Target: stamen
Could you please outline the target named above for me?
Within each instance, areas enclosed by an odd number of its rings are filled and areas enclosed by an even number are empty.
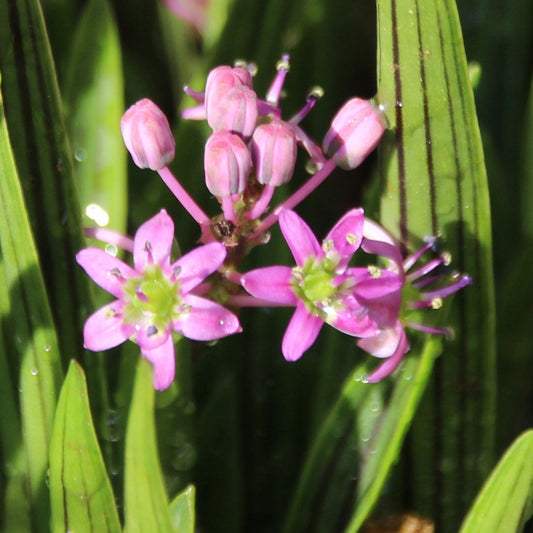
[[[440,265],[444,263],[442,256],[430,261],[415,271],[407,275],[406,279],[409,284],[432,271]]]
[[[266,97],[266,101],[274,106],[278,107],[282,91],[286,76],[290,68],[289,60],[290,58],[288,54],[284,54],[281,59],[276,65],[277,73],[267,93]]]
[[[306,98],[306,103],[303,108],[292,117],[289,121],[294,124],[298,124],[312,110],[318,100],[323,96],[324,92],[323,88],[318,86],[314,86]]]
[[[423,300],[431,300],[435,298],[439,298],[443,299],[452,294],[471,284],[472,284],[472,279],[469,275],[463,274],[465,275],[461,275],[457,281],[446,287],[433,291],[427,292],[422,294]]]
[[[348,233],[346,236],[346,241],[351,245],[355,245],[358,241],[358,237],[355,235],[351,233]]]
[[[454,336],[454,332],[453,328],[448,327],[444,328],[436,328],[417,323],[407,321],[405,325],[412,329],[426,333],[433,334],[437,334],[445,336],[448,340],[452,340]]]
[[[416,252],[407,257],[403,262],[404,271],[408,271],[420,258],[426,251],[433,248],[435,242],[429,242]]]
[[[375,265],[369,265],[367,268],[369,273],[371,277],[376,279],[381,277],[382,273],[382,269]]]

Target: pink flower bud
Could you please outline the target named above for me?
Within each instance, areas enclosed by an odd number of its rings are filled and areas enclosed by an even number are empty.
[[[294,169],[296,158],[297,146],[295,136],[289,125],[285,122],[281,120],[272,120],[271,122],[259,125],[254,131],[251,144],[252,156],[257,179],[260,184],[269,184],[273,186],[279,186],[286,183],[291,179]]]
[[[331,126],[324,139],[323,144],[324,151],[329,155],[336,165],[346,170],[354,169],[373,151],[384,133],[384,127],[376,110],[370,101],[358,98],[354,98],[347,101],[341,108],[333,119]]]
[[[206,99],[206,115],[209,126],[215,131],[227,130],[240,135],[246,140],[250,138],[256,126],[258,115],[257,94],[252,90],[245,86],[237,86],[222,94],[217,94],[215,98]]]
[[[168,121],[163,112],[150,99],[142,99],[130,107],[124,114],[121,120],[121,129],[124,142],[136,165],[141,168],[149,168],[156,171],[165,167],[174,159],[175,151],[175,141],[172,135]]]
[[[204,165],[207,189],[215,196],[224,198],[236,193],[240,193],[246,188],[247,180],[251,167],[251,157],[248,148],[239,136],[226,131],[220,131],[212,134],[206,142],[204,156]]]

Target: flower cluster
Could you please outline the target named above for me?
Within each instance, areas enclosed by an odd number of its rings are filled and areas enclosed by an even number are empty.
[[[404,259],[389,233],[365,217],[363,208],[349,210],[336,224],[321,243],[293,209],[327,178],[335,168],[355,169],[375,147],[385,130],[380,113],[370,101],[354,97],[344,104],[333,119],[320,147],[300,127],[300,122],[314,106],[322,91],[313,89],[301,110],[288,120],[282,118],[281,93],[289,67],[289,56],[283,56],[277,67],[277,73],[263,100],[253,90],[254,65],[219,66],[210,72],[203,92],[184,89],[198,104],[182,112],[185,119],[206,120],[212,130],[204,149],[205,185],[221,206],[221,213],[210,217],[200,208],[168,167],[175,155],[175,142],[164,114],[151,100],[143,99],[127,110],[120,122],[125,144],[138,167],[155,170],[200,228],[200,246],[178,259],[170,259],[175,225],[164,210],[142,225],[132,239],[101,228],[87,229],[87,235],[122,247],[133,254],[133,268],[98,248],[83,249],[76,258],[92,279],[117,299],[89,317],[84,330],[85,347],[92,350],[110,349],[128,339],[138,344],[144,357],[153,363],[155,388],[168,388],[174,377],[174,332],[197,341],[215,340],[241,331],[236,310],[252,306],[288,306],[296,307],[281,344],[284,358],[294,362],[314,343],[324,323],[354,338],[363,350],[386,361],[369,376],[368,381],[377,382],[395,371],[409,347],[404,328],[409,327],[430,333],[447,334],[447,330],[428,327],[409,320],[410,311],[424,307],[438,307],[442,299],[472,282],[468,276],[451,276],[445,267],[450,258],[444,253],[410,273],[424,253],[434,250],[434,241],[428,242],[420,251]],[[277,221],[294,258],[296,266],[270,266],[243,273],[238,272],[239,261],[255,246],[269,241],[266,231]],[[283,203],[270,210],[275,189],[287,183],[293,177],[298,147],[307,153],[317,171]],[[373,257],[373,263],[363,267],[351,265],[353,255]]]

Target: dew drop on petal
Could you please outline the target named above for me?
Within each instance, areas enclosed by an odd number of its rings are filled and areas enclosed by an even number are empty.
[[[32,368],[31,370],[31,374],[34,376],[36,376],[39,372],[37,368]]]

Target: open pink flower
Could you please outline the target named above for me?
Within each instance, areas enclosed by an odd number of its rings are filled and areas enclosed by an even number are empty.
[[[451,274],[447,268],[451,258],[448,253],[443,253],[424,264],[415,270],[411,271],[425,253],[434,247],[436,239],[429,239],[421,249],[404,259],[391,236],[375,222],[365,219],[362,248],[366,252],[380,256],[388,261],[386,268],[372,267],[368,269],[368,274],[359,278],[354,289],[354,295],[380,327],[380,331],[373,336],[358,340],[357,345],[372,355],[386,360],[366,378],[368,382],[378,382],[391,374],[399,365],[409,349],[409,345],[404,327],[408,327],[425,333],[448,335],[451,330],[434,328],[410,321],[408,316],[410,310],[425,308],[440,309],[443,299],[472,283],[472,279],[467,275]],[[378,278],[396,276],[401,282],[399,286],[385,295],[375,295],[367,288],[372,286],[368,276]]]
[[[255,269],[243,275],[241,281],[244,288],[253,296],[278,305],[295,306],[295,311],[284,336],[282,344],[282,353],[287,360],[296,361],[315,341],[323,324],[328,323],[333,327],[350,335],[363,338],[377,335],[380,331],[379,325],[371,316],[367,308],[363,307],[354,295],[355,275],[356,271],[348,266],[350,260],[362,242],[364,222],[364,213],[362,209],[353,209],[344,215],[328,234],[321,246],[309,227],[296,213],[290,210],[283,210],[279,218],[280,228],[296,261],[296,267],[276,266]],[[362,291],[364,295],[371,292],[376,298],[398,290],[402,286],[399,277],[392,274],[375,280],[372,286]]]
[[[218,269],[225,259],[226,251],[222,244],[216,242],[200,246],[171,264],[170,257],[174,234],[174,225],[167,212],[163,210],[138,228],[133,243],[134,268],[98,248],[86,248],[77,253],[77,261],[94,281],[117,299],[106,305],[89,317],[84,328],[84,344],[86,348],[95,351],[110,349],[130,338],[140,346],[142,355],[152,363],[154,368],[154,387],[159,390],[167,388],[173,380],[175,371],[174,348],[171,329],[192,340],[209,341],[242,331],[235,315],[220,305],[205,298],[197,296],[191,292],[208,276]]]

